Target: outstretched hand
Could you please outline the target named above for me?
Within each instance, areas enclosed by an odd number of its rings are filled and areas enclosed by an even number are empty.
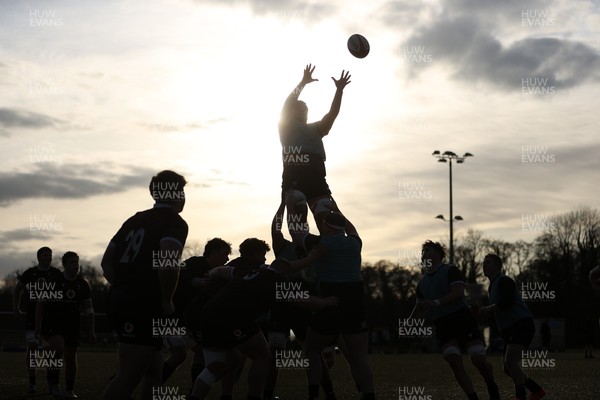
[[[351,82],[350,80],[351,76],[348,71],[343,70],[341,74],[339,81],[332,77],[332,79],[334,82],[337,89],[342,90],[346,87],[345,86]]]
[[[316,67],[311,65],[313,64],[308,64],[305,68],[303,73],[302,84],[306,84],[319,80],[312,77],[312,73],[314,72],[315,68]]]

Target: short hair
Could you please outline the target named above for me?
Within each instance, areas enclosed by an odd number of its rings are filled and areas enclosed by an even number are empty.
[[[78,254],[72,251],[68,251],[62,255],[62,263],[63,267],[66,265],[69,259],[75,257],[79,258]]]
[[[40,248],[37,250],[37,257],[40,257],[41,254],[45,252],[49,252],[52,253],[52,251],[49,247],[45,246]]]
[[[494,253],[488,253],[483,259],[488,258],[492,260],[493,260],[494,264],[499,267],[502,268],[503,266],[503,261],[501,257]]]
[[[422,245],[422,249],[421,250],[422,252],[431,247],[432,248],[440,254],[442,261],[446,256],[446,252],[445,248],[442,244],[438,242],[434,242],[430,240],[426,240]]]
[[[183,176],[171,170],[164,170],[152,177],[149,186],[149,190],[151,195],[155,201],[167,203],[178,202],[184,200],[183,189],[187,182]]]
[[[214,238],[206,242],[204,249],[203,256],[206,257],[210,256],[212,253],[221,249],[226,249],[228,250],[228,254],[231,254],[231,244],[222,239],[218,238]]]
[[[262,240],[255,238],[247,238],[240,244],[239,249],[240,254],[242,257],[255,255],[256,254],[261,254],[270,251],[270,247],[269,244]]]

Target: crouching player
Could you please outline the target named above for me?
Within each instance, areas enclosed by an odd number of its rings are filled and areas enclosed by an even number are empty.
[[[194,386],[191,400],[204,399],[215,382],[236,366],[240,351],[253,360],[248,373],[248,400],[261,400],[270,364],[270,353],[267,343],[256,322],[256,318],[270,309],[276,300],[276,283],[285,281],[286,277],[307,266],[321,256],[322,249],[320,248],[301,260],[290,262],[283,259],[275,260],[271,266],[259,268],[238,279],[233,280],[206,303],[201,312],[202,340],[206,367],[198,377]],[[232,279],[236,267],[224,266],[213,269],[208,275],[212,278]],[[311,297],[309,303],[315,307],[325,307],[336,304],[334,298],[322,299]]]
[[[36,332],[44,341],[49,349],[54,352],[55,359],[64,358],[66,385],[66,398],[77,398],[73,391],[77,369],[77,358],[76,354],[80,339],[80,314],[84,314],[91,344],[95,342],[94,323],[94,316],[90,294],[90,285],[80,275],[79,257],[75,252],[69,251],[62,256],[63,273],[55,275],[49,282],[47,288],[55,293],[47,295],[48,301],[39,301],[36,306]],[[52,396],[57,397],[62,396],[59,384],[60,368],[51,368],[48,373]]]
[[[483,266],[484,275],[489,279],[490,283],[488,290],[490,305],[479,309],[480,314],[484,315],[491,312],[494,316],[504,342],[504,353],[503,357],[504,371],[514,382],[516,395],[515,399],[522,400],[526,399],[526,387],[531,393],[530,400],[538,400],[545,396],[545,391],[525,374],[521,367],[522,353],[527,350],[535,334],[535,327],[532,315],[521,297],[514,280],[502,273],[503,260],[496,254],[489,254],[484,257]]]
[[[436,335],[441,344],[443,355],[453,372],[455,378],[470,400],[478,400],[479,398],[474,389],[473,384],[463,365],[462,348],[466,348],[472,362],[486,382],[490,400],[500,400],[499,391],[493,377],[492,367],[486,357],[483,337],[478,328],[477,323],[470,311],[464,295],[465,280],[463,275],[456,266],[444,264],[445,250],[440,243],[427,240],[422,246],[422,263],[425,273],[418,284],[417,289],[417,303],[410,318],[426,312],[436,328]]]

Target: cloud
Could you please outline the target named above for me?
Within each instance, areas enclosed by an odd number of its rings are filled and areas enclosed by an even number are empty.
[[[64,121],[45,115],[33,112],[11,108],[0,108],[0,130],[4,130],[1,128],[19,128],[40,129],[50,127],[56,127],[64,124]]]
[[[312,21],[321,19],[332,16],[335,12],[337,7],[333,5],[314,1],[294,0],[208,0],[194,0],[195,3],[201,5],[211,2],[216,5],[226,5],[230,6],[247,5],[256,15],[268,15],[287,19],[292,18],[299,18],[308,21]]]
[[[38,163],[32,171],[22,172],[8,172],[0,173],[0,207],[6,207],[20,200],[39,198],[70,199],[82,199],[101,194],[109,194],[123,192],[133,187],[146,186],[156,171],[137,167],[128,167],[128,172],[120,173],[108,170],[109,166],[103,163],[103,167],[100,171],[97,165],[67,164]]]
[[[473,83],[482,82],[507,90],[522,90],[524,79],[530,87],[528,79],[541,79],[533,84],[561,89],[572,88],[590,80],[599,81],[600,57],[597,51],[583,43],[553,38],[525,38],[506,46],[494,37],[477,21],[471,18],[460,17],[453,19],[444,19],[416,33],[404,42],[400,55],[405,61],[411,75],[416,75],[433,64],[442,63],[452,66],[454,79]],[[430,55],[431,62],[413,62],[423,55]]]

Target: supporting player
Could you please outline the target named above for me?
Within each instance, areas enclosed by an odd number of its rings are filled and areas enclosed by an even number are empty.
[[[90,343],[95,343],[94,322],[94,313],[91,298],[91,290],[87,281],[80,276],[79,256],[75,252],[69,251],[62,256],[63,273],[54,276],[49,280],[50,290],[54,291],[57,296],[47,296],[51,298],[56,297],[61,300],[45,301],[41,300],[36,303],[36,334],[43,339],[49,349],[55,352],[55,359],[60,359],[64,357],[64,361],[66,385],[66,392],[64,397],[62,395],[59,383],[59,377],[60,369],[56,368],[49,369],[49,380],[51,384],[51,393],[56,397],[71,398],[77,398],[73,391],[77,370],[77,351],[80,340],[80,315],[84,315]]]
[[[119,366],[115,378],[110,381],[102,396],[103,400],[128,399],[136,386],[142,381],[142,399],[152,399],[152,389],[162,384],[162,339],[153,335],[153,322],[160,318],[170,316],[175,312],[172,297],[178,281],[180,258],[188,232],[188,224],[179,216],[185,205],[184,188],[186,181],[184,177],[172,171],[162,171],[152,178],[149,189],[155,203],[153,208],[139,212],[127,220],[111,240],[104,254],[101,264],[105,276],[112,287],[109,303],[109,316],[119,339]]]
[[[186,308],[200,291],[207,286],[209,281],[208,276],[209,271],[215,267],[225,265],[229,259],[231,252],[231,244],[219,238],[213,238],[206,243],[202,256],[194,256],[189,258],[182,263],[185,267],[181,269],[179,280],[174,296],[175,316],[179,321],[183,320],[184,312]],[[162,379],[163,384],[185,360],[187,351],[187,343],[184,337],[174,337],[167,340],[170,356],[163,364]],[[200,344],[196,342],[192,349],[194,356],[191,369],[192,385],[200,372],[204,369],[204,361]]]
[[[264,398],[269,400],[278,398],[273,395],[278,376],[275,355],[277,350],[285,350],[290,334],[290,330],[293,330],[296,340],[304,348],[307,330],[312,317],[312,311],[300,308],[288,302],[276,302],[271,311],[269,329],[268,341],[272,357],[271,367],[265,388]],[[283,258],[289,261],[293,261],[303,258],[305,254],[303,247],[298,246],[285,238],[282,232],[282,227],[287,224],[284,221],[285,202],[283,198],[275,214],[271,226],[271,233],[272,247],[276,258]],[[321,359],[323,375],[321,385],[326,396],[326,400],[336,400],[335,394],[328,369],[333,365],[334,357],[333,347],[328,347],[323,353]],[[311,265],[290,278],[290,280],[299,283],[310,293],[316,295],[316,276]],[[296,205],[296,210],[300,215],[290,216],[288,212],[287,223],[288,229],[301,228],[306,224],[307,211],[305,203]]]
[[[297,100],[305,85],[318,80],[312,77],[315,68],[309,64],[305,67],[302,79],[286,99],[282,111],[279,126],[280,141],[282,146],[283,167],[282,184],[282,198],[286,195],[287,191],[292,188],[296,189],[305,195],[320,232],[323,217],[332,210],[336,210],[326,178],[325,160],[326,156],[322,138],[328,134],[339,113],[344,88],[350,83],[350,73],[343,70],[338,81],[332,77],[336,90],[329,112],[319,121],[307,124],[307,117],[308,109],[305,102]]]
[[[530,400],[538,400],[545,396],[545,390],[525,374],[521,367],[521,360],[523,352],[527,350],[535,334],[535,327],[532,314],[522,299],[514,280],[507,276],[502,271],[503,261],[498,255],[490,253],[484,257],[483,266],[483,272],[490,282],[488,289],[490,305],[479,309],[479,313],[483,315],[493,313],[504,342],[504,352],[503,356],[504,372],[513,380],[516,394],[514,400],[526,400],[526,387],[531,393]]]
[[[301,244],[308,252],[318,245],[323,245],[327,254],[315,263],[315,269],[318,279],[320,296],[336,296],[340,303],[335,307],[317,311],[307,331],[305,351],[310,363],[307,372],[309,400],[317,399],[319,395],[319,385],[323,372],[321,365],[322,353],[325,348],[331,345],[340,334],[347,348],[346,356],[352,376],[363,399],[368,400],[375,398],[372,370],[368,361],[368,329],[363,278],[361,272],[361,257],[362,241],[354,225],[340,213],[330,211],[323,219],[321,236],[310,235],[307,228],[290,230],[295,243]],[[294,214],[297,203],[291,194],[287,206],[289,213]]]
[[[42,290],[38,289],[53,276],[62,273],[56,268],[51,266],[52,260],[52,250],[48,247],[42,247],[37,252],[38,265],[25,270],[18,278],[12,297],[14,316],[19,319],[25,318],[25,337],[27,344],[26,359],[29,381],[27,392],[29,394],[35,394],[37,389],[36,384],[36,369],[31,366],[31,355],[39,348],[39,341],[35,333],[35,317],[36,303]],[[27,294],[26,311],[24,316],[20,307],[22,293]]]
[[[413,318],[427,312],[436,329],[436,335],[441,344],[444,358],[452,370],[455,378],[470,400],[475,400],[479,399],[472,382],[463,365],[462,349],[465,348],[470,357],[472,362],[486,382],[488,392],[491,400],[500,400],[499,388],[494,381],[492,367],[486,357],[483,337],[478,328],[476,320],[470,311],[464,295],[465,280],[463,275],[457,267],[443,263],[446,254],[443,246],[439,243],[428,240],[422,244],[421,260],[425,272],[417,286],[417,303],[410,317]]]
[[[271,266],[259,268],[245,275],[240,279],[233,280],[206,303],[202,310],[202,337],[206,367],[204,371],[199,375],[193,390],[192,400],[205,398],[215,382],[236,366],[238,359],[238,350],[246,354],[252,361],[248,374],[248,400],[261,400],[270,362],[270,354],[267,343],[256,322],[256,318],[269,310],[276,300],[276,283],[284,281],[285,277],[305,267],[322,255],[319,248],[304,259],[291,262],[281,259],[275,261]],[[237,268],[229,266],[214,268],[210,273],[211,278],[233,279]],[[335,304],[335,299],[322,299],[311,297],[310,302],[316,307],[325,307]]]

